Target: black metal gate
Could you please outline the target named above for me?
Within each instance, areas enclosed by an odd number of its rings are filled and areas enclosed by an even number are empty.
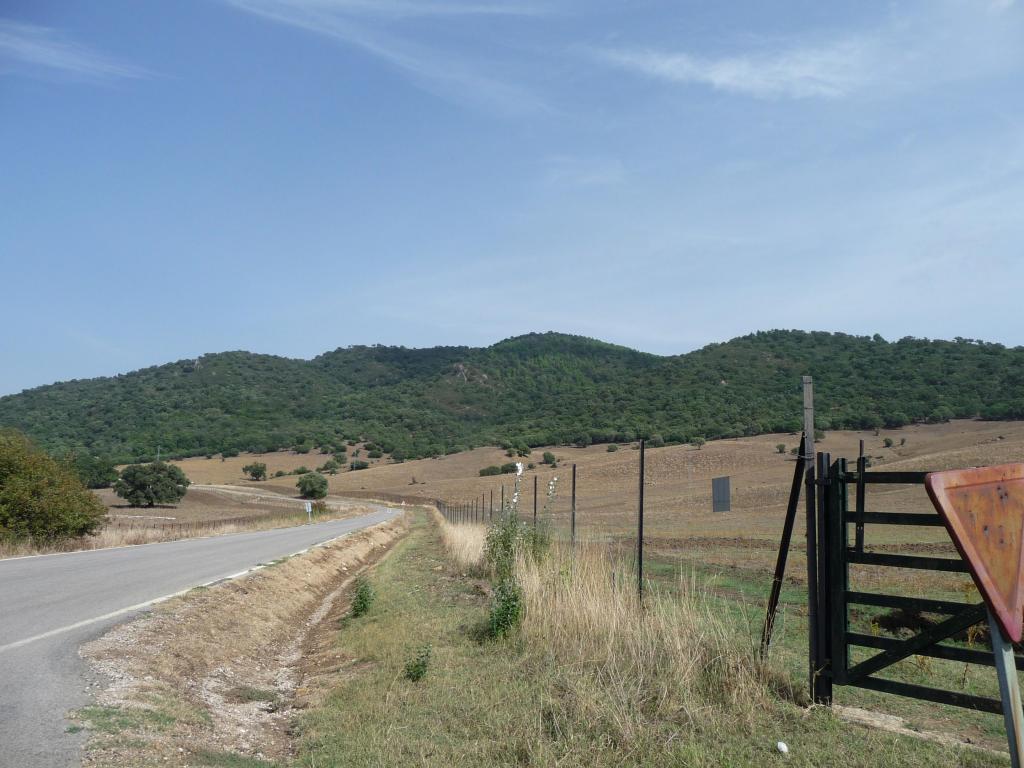
[[[868,488],[877,485],[922,485],[922,500],[927,501],[923,488],[926,472],[898,472],[868,471],[866,458],[859,458],[856,471],[849,471],[846,459],[831,460],[829,453],[817,453],[816,466],[806,471],[810,676],[812,699],[818,703],[830,703],[833,685],[847,685],[1000,714],[1000,700],[960,692],[924,686],[877,676],[889,666],[914,655],[995,667],[991,650],[977,650],[948,642],[955,635],[987,619],[984,602],[969,603],[849,590],[849,564],[969,574],[967,564],[958,556],[950,558],[864,551],[865,531],[870,525],[943,526],[941,518],[934,511],[905,513],[868,510]],[[902,609],[946,616],[944,620],[905,639],[849,631],[849,608],[855,605]],[[872,648],[880,651],[857,664],[850,664],[850,647]],[[1015,653],[1016,669],[1024,670],[1024,659]],[[853,510],[849,505],[851,485],[856,492]],[[848,540],[853,525],[853,544]]]

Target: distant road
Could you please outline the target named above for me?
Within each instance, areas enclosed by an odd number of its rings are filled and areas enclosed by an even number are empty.
[[[372,514],[310,525],[128,547],[0,560],[0,768],[57,768],[80,765],[80,748],[85,736],[66,733],[68,711],[88,704],[89,667],[78,656],[78,647],[148,607],[153,601],[207,583],[230,577],[248,569],[394,517],[399,510],[369,504],[376,510]]]

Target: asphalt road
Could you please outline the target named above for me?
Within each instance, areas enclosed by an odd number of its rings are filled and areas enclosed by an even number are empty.
[[[67,733],[66,712],[89,704],[90,669],[77,653],[80,646],[146,608],[156,600],[202,584],[224,579],[253,567],[393,517],[400,512],[380,506],[373,513],[359,517],[296,527],[111,549],[4,560],[0,560],[0,768],[56,768],[79,765],[83,735]]]

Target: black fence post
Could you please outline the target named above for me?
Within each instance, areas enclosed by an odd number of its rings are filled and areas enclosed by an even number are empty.
[[[781,593],[792,535],[799,504],[799,500],[805,465],[805,438],[802,437],[799,446],[783,530],[762,633],[761,646],[761,658],[766,656],[770,645],[776,614]]]
[[[817,675],[820,667],[818,633],[818,587],[816,512],[816,498],[817,490],[815,465],[812,459],[806,472],[805,487],[806,513],[805,517],[808,609],[807,613],[808,633],[809,693],[811,700],[815,700]]]
[[[819,491],[817,501],[817,525],[818,609],[817,613],[818,633],[818,653],[819,667],[815,682],[814,703],[830,704],[832,699],[832,676],[831,653],[832,627],[832,602],[831,598],[832,576],[829,546],[831,521],[829,512],[832,490],[830,472],[831,457],[829,453],[823,452],[817,455],[817,471]]]
[[[641,438],[640,443],[639,469],[638,500],[637,556],[638,598],[642,602],[643,597],[643,557],[644,535],[644,491],[645,469],[645,440]]]
[[[489,522],[493,521],[493,508],[494,494],[493,489],[490,489],[489,494],[489,499],[488,518]]]
[[[572,466],[571,500],[570,523],[570,535],[571,545],[574,549],[576,540],[576,494],[577,472],[577,467],[575,463]]]

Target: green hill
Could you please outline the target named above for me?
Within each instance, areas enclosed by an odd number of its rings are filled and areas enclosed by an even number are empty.
[[[554,333],[528,334],[484,348],[444,347],[425,349],[358,346],[331,351],[309,361],[240,352],[218,353],[111,377],[59,383],[0,398],[0,426],[18,427],[50,450],[82,449],[122,460],[149,458],[160,445],[167,456],[201,455],[228,449],[264,451],[304,444],[335,446],[361,436],[408,457],[435,455],[484,444],[623,440],[656,433],[671,441],[797,430],[800,417],[800,374],[815,376],[820,428],[860,428],[963,417],[998,419],[1024,418],[1024,350],[971,340],[937,341],[908,338],[897,341],[818,332],[768,330],[677,356],[656,356],[586,338]]]

